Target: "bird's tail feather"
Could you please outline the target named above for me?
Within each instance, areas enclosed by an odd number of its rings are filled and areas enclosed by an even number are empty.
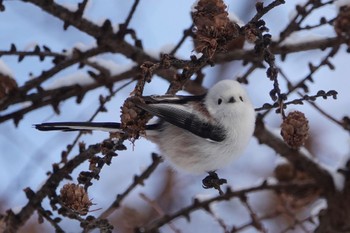
[[[110,122],[51,122],[49,123],[35,124],[34,127],[39,130],[42,131],[54,131],[58,130],[65,131],[72,131],[91,130],[96,130],[110,132],[123,132],[121,129],[121,125],[120,123]]]
[[[52,122],[48,123],[45,123],[32,125],[38,130],[43,131],[81,131],[85,130],[86,131],[95,130],[109,132],[116,132],[123,133],[125,132],[121,129],[121,125],[120,123],[112,122]],[[146,130],[151,131],[156,130],[160,128],[161,124],[148,124],[150,125],[146,125]]]

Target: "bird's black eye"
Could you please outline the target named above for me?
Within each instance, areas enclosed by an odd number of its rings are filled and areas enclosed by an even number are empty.
[[[241,96],[239,98],[243,103],[243,97]]]
[[[220,97],[218,100],[218,104],[219,106],[222,102],[222,99]]]
[[[231,96],[228,102],[229,103],[234,103],[235,101],[235,100],[233,96]]]

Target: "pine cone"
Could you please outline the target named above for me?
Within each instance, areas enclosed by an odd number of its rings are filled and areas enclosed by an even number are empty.
[[[275,171],[274,169],[275,177],[276,177],[278,181],[283,182],[287,182],[292,180],[296,175],[295,173],[296,173],[295,169],[293,165],[289,163],[285,163],[281,164],[280,163],[277,167],[276,165]]]
[[[334,29],[338,36],[341,36],[346,38],[350,38],[350,6],[342,6],[336,19],[334,22]]]
[[[89,198],[87,193],[83,187],[75,184],[69,183],[71,184],[68,184],[64,185],[60,191],[60,197],[62,201],[65,206],[66,207],[81,215],[85,215],[87,214],[92,203]]]
[[[308,132],[309,128],[307,119],[303,113],[298,111],[294,111],[294,112],[289,113],[287,117],[283,120],[283,122],[281,126],[281,134],[284,140],[290,147],[294,149],[298,149],[300,147],[304,144],[308,137]]]
[[[278,195],[282,202],[282,207],[287,208],[293,211],[299,210],[317,200],[321,195],[321,189],[316,187],[305,187],[296,189],[294,188],[289,188],[282,190],[275,191]],[[279,164],[275,169],[275,176],[279,182],[306,182],[311,181],[309,182],[315,181],[309,174],[302,170],[297,168],[292,163],[286,162],[288,163]]]
[[[239,27],[237,23],[230,21],[228,14],[226,10],[227,7],[222,0],[200,0],[195,7],[195,11],[192,13],[192,17],[195,27],[195,47],[196,51],[206,54],[210,58],[214,55],[216,51],[223,51],[227,49],[227,45],[232,41],[239,37]]]
[[[129,98],[125,100],[124,104],[121,108],[121,117],[122,129],[127,133],[129,137],[132,141],[135,139],[139,138],[140,134],[143,135],[145,130],[145,126],[148,120],[148,119],[145,114],[142,114],[143,111],[139,108],[136,107],[135,102],[143,100],[137,97],[129,97]]]
[[[7,96],[15,92],[18,88],[16,81],[12,78],[11,77],[0,73],[0,99],[2,99]]]

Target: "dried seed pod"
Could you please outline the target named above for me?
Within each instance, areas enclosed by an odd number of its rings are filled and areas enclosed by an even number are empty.
[[[284,140],[291,148],[296,149],[300,147],[304,144],[307,139],[309,134],[308,133],[309,128],[307,119],[303,113],[298,111],[294,111],[294,112],[289,113],[287,117],[283,120],[283,122],[281,126],[281,134]]]
[[[139,101],[139,102],[143,100],[137,97],[130,97],[125,101],[123,106],[121,108],[121,117],[122,129],[127,133],[129,138],[133,140],[138,138],[140,134],[144,134],[145,128],[145,126],[148,120],[147,116],[145,114],[144,115],[142,110],[135,105],[135,102]]]
[[[346,38],[350,38],[350,6],[345,6],[347,5],[340,7],[339,13],[335,21],[334,22],[334,29],[338,36],[344,37]]]
[[[18,88],[16,81],[12,78],[11,77],[0,73],[0,99],[2,99],[12,93],[16,91]]]
[[[239,34],[239,27],[237,23],[230,21],[228,14],[226,10],[227,7],[222,0],[199,0],[195,7],[195,11],[192,12],[192,17],[195,27],[195,47],[196,51],[205,54],[210,58],[214,55],[216,51],[221,51],[226,50],[226,46],[234,39],[238,38]]]
[[[276,179],[281,182],[286,182],[290,181],[296,176],[296,172],[294,167],[292,164],[288,163],[284,163],[282,164],[280,164],[277,166],[276,167],[274,171]]]
[[[75,184],[69,183],[71,184],[65,184],[60,191],[60,197],[64,206],[81,215],[85,215],[87,214],[92,203],[89,198],[87,193],[83,187],[76,184]]]
[[[305,187],[296,189],[294,188],[289,188],[282,190],[276,191],[276,192],[282,203],[282,208],[287,208],[294,211],[301,209],[317,200],[321,194],[321,189],[317,187]],[[292,164],[290,162],[278,165],[275,169],[275,176],[279,182],[311,182],[315,180],[307,173],[304,170],[298,169]]]

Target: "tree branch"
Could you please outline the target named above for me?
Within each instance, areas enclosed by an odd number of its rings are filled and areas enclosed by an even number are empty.
[[[200,209],[209,210],[211,204],[217,202],[223,201],[227,201],[233,198],[238,198],[249,193],[269,190],[280,191],[286,189],[295,189],[307,187],[312,187],[316,184],[310,182],[306,183],[289,183],[283,184],[269,185],[264,182],[261,185],[236,191],[232,191],[229,189],[222,195],[211,198],[204,201],[200,201],[197,199],[194,200],[193,204],[178,211],[170,215],[166,215],[159,219],[153,222],[147,226],[140,229],[139,228],[137,232],[149,233],[154,232],[158,232],[158,229],[169,222],[179,217],[185,217],[188,221],[190,218],[190,214],[195,211]]]
[[[265,128],[266,127],[258,115],[254,136],[258,139],[259,143],[264,144],[268,146],[274,150],[274,151],[288,160],[293,164],[297,165],[301,169],[310,175],[316,182],[319,187],[324,191],[323,194],[326,197],[330,197],[335,192],[335,188],[333,179],[331,175],[326,170],[322,168],[315,162],[300,150],[291,149],[278,137]]]

